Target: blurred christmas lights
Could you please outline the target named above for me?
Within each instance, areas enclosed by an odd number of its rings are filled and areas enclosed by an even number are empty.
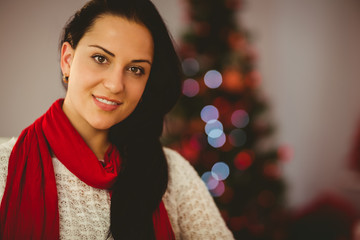
[[[238,153],[235,158],[234,160],[234,164],[237,169],[241,170],[245,170],[249,167],[250,167],[253,161],[252,157],[247,151],[243,151],[239,153]]]
[[[209,132],[208,136],[211,138],[215,138],[213,139],[218,138],[225,133],[222,131],[224,130],[218,129],[213,129]]]
[[[227,91],[235,93],[239,93],[243,91],[244,87],[244,80],[242,75],[240,71],[236,69],[229,68],[225,70],[224,70],[222,75],[223,77],[223,81],[222,88],[223,88]]]
[[[241,109],[234,111],[231,117],[231,121],[234,126],[238,128],[243,128],[247,126],[249,122],[249,116],[247,112]]]
[[[223,132],[223,126],[221,122],[215,119],[208,121],[205,126],[205,131],[208,136],[211,132],[211,131],[216,130],[221,130],[219,131]]]
[[[264,98],[262,92],[257,89],[262,81],[261,75],[256,68],[257,53],[250,44],[247,32],[235,27],[233,13],[237,12],[235,8],[242,5],[241,0],[203,1],[185,1],[189,7],[189,30],[184,36],[180,51],[185,78],[182,91],[185,97],[180,100],[181,106],[176,114],[184,115],[188,125],[178,131],[184,135],[174,136],[173,140],[180,136],[174,146],[179,146],[180,152],[196,167],[211,194],[215,199],[223,216],[236,239],[260,238],[267,239],[281,239],[274,237],[273,223],[279,211],[274,207],[278,197],[282,195],[283,189],[279,166],[276,160],[287,161],[293,156],[292,148],[285,146],[274,149],[273,140],[264,138],[271,134],[271,126],[265,114],[260,114],[266,111],[268,99]],[[268,180],[272,184],[264,184],[264,176]],[[211,23],[211,19],[216,19],[216,25]],[[262,208],[268,208],[265,213]],[[227,8],[223,12],[222,7]]]
[[[196,80],[192,79],[187,79],[183,82],[183,86],[182,91],[184,95],[188,97],[192,97],[196,96],[199,92],[200,86],[199,88],[199,84]]]
[[[185,75],[189,77],[191,77],[195,75],[199,72],[199,64],[197,60],[193,58],[188,58],[184,60],[183,60],[182,64],[182,68]]]
[[[212,89],[218,88],[222,83],[222,77],[221,73],[215,70],[209,70],[204,76],[204,81],[206,86]]]
[[[212,190],[216,188],[219,183],[219,181],[214,178],[211,172],[205,172],[201,177],[201,178],[204,182],[208,189],[208,190]]]
[[[281,145],[283,146],[279,146],[277,153],[278,153],[279,159],[285,162],[289,161],[293,158],[294,154],[293,149],[291,146],[287,145]]]
[[[229,167],[226,163],[222,162],[216,162],[212,168],[211,172],[213,177],[217,180],[225,180],[229,175],[230,171]]]
[[[200,114],[203,121],[207,123],[208,122],[211,120],[215,120],[218,119],[219,115],[219,111],[218,110],[215,106],[209,105],[207,105],[202,109]]]
[[[213,138],[210,136],[208,136],[208,142],[211,146],[215,148],[219,148],[223,146],[224,145],[226,141],[226,137],[224,133],[221,134],[221,135],[215,138]]]
[[[210,191],[211,195],[215,197],[219,197],[220,196],[224,193],[225,189],[225,184],[221,181],[219,181],[217,187],[211,190]]]
[[[225,191],[225,185],[223,181],[224,180],[228,177],[230,172],[229,167],[226,163],[222,162],[218,162],[213,165],[211,172],[209,171],[204,173],[201,177],[211,194],[213,196],[218,197],[222,195]]]

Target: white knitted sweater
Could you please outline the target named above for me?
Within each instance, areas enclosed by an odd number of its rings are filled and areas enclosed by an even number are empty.
[[[181,156],[176,152],[167,148],[163,148],[167,159],[169,168],[169,180],[167,189],[163,199],[176,239],[233,239],[232,234],[227,228],[216,206],[205,185],[190,164]],[[84,183],[74,175],[57,159],[53,157],[53,162],[57,185],[60,229],[60,239],[107,239],[110,222],[110,197],[107,191],[91,187]],[[9,155],[17,139],[13,139],[0,145],[0,199],[2,199],[6,182]]]

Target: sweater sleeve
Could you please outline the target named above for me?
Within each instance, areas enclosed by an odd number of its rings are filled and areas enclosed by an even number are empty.
[[[168,214],[174,230],[176,238],[185,240],[190,239],[234,239],[232,234],[227,227],[214,201],[204,183],[189,162],[184,159],[181,155],[174,151],[169,149],[163,149],[167,158],[169,167],[169,180],[167,192],[164,196],[167,198],[164,202],[167,208],[169,204]]]
[[[0,204],[4,193],[6,182],[8,171],[8,164],[10,155],[13,147],[17,139],[13,138],[12,139],[8,141],[1,144],[0,145]]]

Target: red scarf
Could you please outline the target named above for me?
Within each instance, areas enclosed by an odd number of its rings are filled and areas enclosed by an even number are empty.
[[[9,160],[7,181],[4,194],[0,208],[0,239],[59,239],[59,221],[58,200],[55,176],[50,149],[64,166],[81,180],[92,187],[109,190],[116,179],[120,166],[120,156],[115,146],[110,146],[105,156],[105,166],[102,165],[72,125],[62,110],[63,99],[58,99],[46,113],[21,133],[11,153]],[[154,228],[156,239],[175,239],[163,201],[153,215]]]

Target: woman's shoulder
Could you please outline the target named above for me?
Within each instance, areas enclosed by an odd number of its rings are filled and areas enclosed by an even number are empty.
[[[0,138],[0,162],[2,162],[7,159],[8,159],[14,146],[16,142],[16,138],[12,137],[14,138]]]
[[[184,164],[184,163],[186,160],[176,151],[167,147],[163,147],[164,153],[167,160],[168,164],[172,165],[175,164]]]
[[[0,138],[0,177],[6,176],[5,177],[6,179],[8,165],[8,161],[12,150],[16,142],[16,138],[10,138],[4,139],[6,138]]]
[[[8,164],[10,155],[13,148],[16,142],[16,138],[7,139],[1,138],[3,139],[0,139],[2,143],[0,143],[0,199],[1,201],[4,192],[6,181],[8,170]]]
[[[209,193],[204,183],[201,179],[199,175],[191,164],[180,154],[174,150],[168,148],[164,148],[164,152],[168,163],[168,183],[167,190],[165,196],[170,200],[174,200],[178,204],[182,202],[182,200],[189,201],[188,197],[194,197],[193,192],[196,191],[200,198],[204,197],[208,200],[213,200],[209,198]]]
[[[192,165],[183,157],[177,152],[168,148],[164,148],[164,152],[168,163],[169,175],[168,187],[163,199],[172,226],[177,239],[234,239],[231,233],[226,226],[224,221],[221,216],[219,211],[205,184],[199,176]]]
[[[183,176],[189,177],[193,176],[194,177],[198,177],[198,174],[190,163],[190,162],[186,160],[183,156],[176,151],[172,149],[164,147],[164,151],[166,159],[167,159],[169,171],[169,177],[173,177],[171,178],[178,177],[185,177]]]

